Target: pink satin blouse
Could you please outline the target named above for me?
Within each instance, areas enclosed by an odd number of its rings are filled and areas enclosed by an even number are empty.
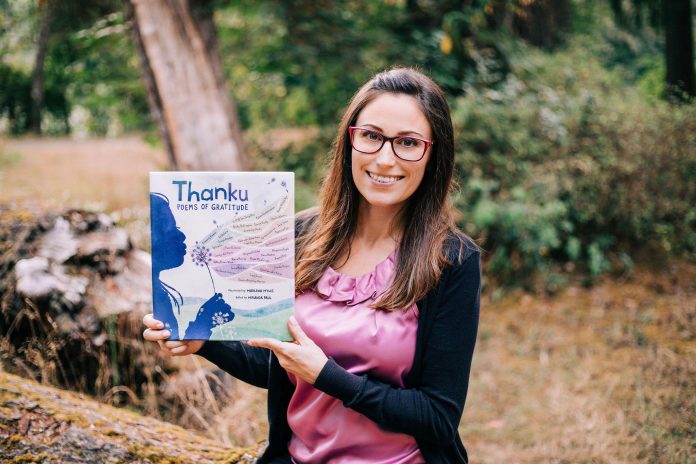
[[[296,298],[295,316],[305,331],[326,354],[351,373],[365,374],[403,388],[404,380],[412,366],[415,349],[418,318],[418,309],[415,304],[405,311],[388,312],[371,309],[367,306],[386,289],[394,275],[396,250],[370,272],[362,276],[352,277],[328,268],[316,285],[316,291],[305,292]],[[353,463],[412,464],[424,462],[414,438],[409,435],[387,431],[365,416],[344,406],[339,400],[320,391],[289,373],[290,380],[296,388],[289,405],[287,415],[289,425],[293,433],[289,446],[290,453],[295,463]]]

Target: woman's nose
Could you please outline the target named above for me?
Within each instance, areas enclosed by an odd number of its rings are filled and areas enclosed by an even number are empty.
[[[378,165],[390,166],[395,164],[396,160],[396,157],[393,151],[391,143],[388,141],[386,141],[381,148],[377,153],[376,161]]]

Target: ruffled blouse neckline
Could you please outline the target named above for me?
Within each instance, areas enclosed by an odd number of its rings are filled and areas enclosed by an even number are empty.
[[[397,250],[395,249],[370,272],[359,276],[349,276],[328,267],[322,276],[317,282],[315,290],[320,297],[326,300],[345,304],[350,307],[375,298],[384,291],[391,282],[396,265],[396,256]]]

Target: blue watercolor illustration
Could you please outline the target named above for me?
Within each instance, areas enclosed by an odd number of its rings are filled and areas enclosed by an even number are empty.
[[[178,324],[174,310],[180,315],[181,307],[184,302],[184,298],[176,289],[160,280],[160,271],[177,268],[182,265],[187,251],[185,234],[178,228],[167,197],[158,193],[150,193],[151,214],[152,260],[153,286],[153,302],[155,318],[161,320],[171,333],[170,340],[180,340],[180,334]],[[213,295],[200,308],[194,320],[190,322],[185,332],[184,339],[209,339],[214,327],[229,322],[234,319],[235,315],[230,306],[225,301],[221,293],[216,293],[213,281]],[[193,258],[195,264],[207,266],[209,257],[207,253],[201,253],[200,248],[195,247]]]

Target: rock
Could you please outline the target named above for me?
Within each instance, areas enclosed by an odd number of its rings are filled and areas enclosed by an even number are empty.
[[[130,247],[130,242],[127,234],[124,230],[115,228],[105,231],[97,231],[88,233],[80,237],[76,249],[76,254],[80,256],[90,256],[99,253],[104,252],[112,254],[125,253]]]
[[[128,255],[122,270],[113,276],[108,275],[93,282],[87,293],[87,304],[95,308],[101,318],[128,311],[133,311],[141,315],[151,312],[152,308],[151,273],[151,259],[149,254],[140,250],[133,250]]]
[[[0,462],[81,463],[194,463],[246,464],[255,462],[259,446],[248,448],[224,448],[208,438],[182,428],[125,410],[101,404],[72,393],[60,390],[9,374],[0,372]]]
[[[36,255],[58,263],[62,263],[76,254],[78,247],[78,242],[72,230],[69,222],[62,217],[58,217],[55,222],[51,230],[44,234],[39,243],[39,249]]]
[[[65,301],[68,307],[75,307],[81,303],[87,289],[88,279],[82,276],[72,276],[67,274],[65,266],[51,261],[48,257],[38,256],[37,257],[19,260],[16,264],[15,269],[17,281],[16,289],[25,296],[40,299],[54,295]]]

